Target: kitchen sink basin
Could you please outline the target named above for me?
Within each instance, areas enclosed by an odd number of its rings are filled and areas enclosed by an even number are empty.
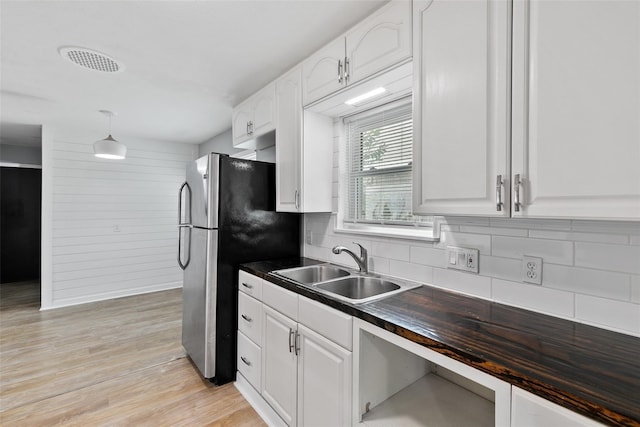
[[[350,272],[344,269],[328,264],[320,264],[318,265],[314,265],[288,269],[279,270],[272,272],[272,273],[305,285],[308,285],[348,276],[350,275]]]
[[[328,292],[333,293],[352,300],[361,300],[388,293],[400,289],[400,285],[377,277],[357,276],[351,276],[345,278],[317,284],[315,289],[320,289]]]

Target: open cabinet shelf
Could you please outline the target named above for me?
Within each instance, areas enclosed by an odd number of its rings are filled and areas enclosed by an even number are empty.
[[[398,426],[402,427],[421,426],[454,427],[463,426],[508,426],[510,422],[510,384],[441,354],[365,322],[354,319],[354,354],[358,354],[354,369],[354,425],[373,426]]]

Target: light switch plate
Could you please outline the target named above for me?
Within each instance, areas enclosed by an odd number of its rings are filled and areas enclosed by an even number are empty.
[[[479,270],[479,250],[475,249],[447,246],[447,268],[459,270],[478,274]]]

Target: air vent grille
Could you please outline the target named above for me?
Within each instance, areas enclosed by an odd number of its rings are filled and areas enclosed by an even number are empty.
[[[121,72],[124,68],[123,64],[108,56],[99,52],[84,48],[78,47],[62,47],[59,51],[62,56],[71,62],[84,68],[107,73],[114,73]]]

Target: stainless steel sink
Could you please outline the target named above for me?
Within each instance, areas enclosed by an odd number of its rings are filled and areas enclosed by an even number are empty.
[[[380,278],[363,276],[352,276],[336,280],[317,284],[316,288],[339,295],[352,300],[361,300],[394,291],[400,289],[400,285]]]
[[[319,283],[312,287],[318,291],[332,297],[353,304],[361,304],[393,295],[407,290],[416,288],[422,286],[418,283],[410,282],[394,279],[389,280],[372,274],[368,275],[357,275],[341,278]]]
[[[309,285],[334,279],[349,276],[350,272],[344,269],[328,264],[321,264],[315,265],[273,271],[272,273],[305,285]]]

